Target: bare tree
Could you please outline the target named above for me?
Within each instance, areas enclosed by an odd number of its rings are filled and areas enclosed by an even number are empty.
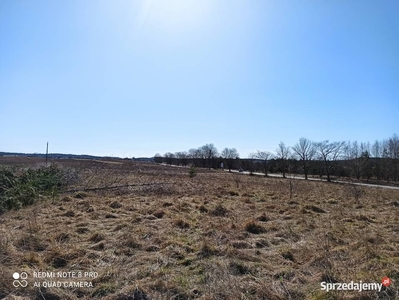
[[[250,175],[253,175],[255,164],[255,162],[257,158],[256,153],[251,153],[248,155],[247,166],[248,170],[250,171]]]
[[[288,158],[290,155],[290,147],[286,146],[284,142],[280,142],[278,147],[276,150],[276,157],[279,162],[281,170],[282,170],[283,178],[286,178],[286,173],[288,165]]]
[[[397,134],[394,134],[393,136],[386,141],[386,146],[388,154],[389,159],[390,157],[391,163],[390,172],[390,176],[394,181],[398,181],[399,179],[399,138]]]
[[[188,156],[192,161],[195,166],[200,166],[200,161],[202,156],[201,151],[202,150],[198,149],[191,148],[188,152]]]
[[[262,160],[262,164],[265,176],[267,177],[268,168],[268,164],[269,160],[273,158],[273,154],[267,151],[260,151],[258,150],[255,155],[256,158],[260,160]]]
[[[299,143],[295,144],[295,145],[292,149],[297,157],[302,163],[302,166],[304,171],[305,179],[308,179],[309,167],[310,161],[314,158],[316,153],[316,149],[315,144],[311,141],[305,138],[300,138]]]
[[[373,173],[372,167],[372,163],[370,157],[371,157],[370,152],[371,154],[370,148],[371,150],[370,143],[368,142],[366,143],[362,143],[360,144],[361,156],[360,158],[361,162],[361,172],[364,177],[368,180],[372,177]]]
[[[370,177],[369,170],[369,159],[370,157],[368,144],[362,143],[359,145],[357,141],[352,142],[348,142],[345,144],[344,151],[353,175],[359,180],[364,174],[368,178]]]
[[[172,165],[174,161],[175,157],[175,155],[173,153],[169,152],[168,152],[164,154],[165,160],[166,163],[170,165]]]
[[[235,162],[238,157],[239,159],[239,154],[236,148],[224,148],[222,152],[221,151],[221,156],[225,161],[228,167],[229,171],[230,173],[231,171],[231,170],[234,166],[234,162]]]
[[[369,155],[363,142],[359,145],[357,141],[353,141],[355,142],[347,142],[345,145],[344,150],[347,161],[351,171],[351,176],[357,177],[356,178],[356,179],[360,179],[364,172],[365,173],[368,162]]]
[[[357,159],[360,157],[360,153],[359,146],[357,142],[357,141],[352,142],[348,141],[345,146],[344,151],[346,158],[347,161],[351,171],[351,176],[353,176],[354,175],[358,180],[360,177],[360,173],[361,175],[360,168],[359,162],[361,162]]]
[[[175,156],[178,161],[178,164],[182,164],[185,168],[187,166],[188,154],[188,153],[184,151],[182,152],[177,152],[176,151]]]
[[[215,157],[216,158],[218,156],[218,152],[216,147],[211,143],[212,144],[207,144],[201,147],[202,152],[205,159],[207,163],[209,170],[212,166],[212,163]]]
[[[321,160],[323,160],[327,177],[327,181],[331,181],[330,175],[332,167],[332,161],[336,161],[341,155],[344,145],[345,147],[345,142],[330,142],[328,140],[321,142],[317,143],[317,144],[316,148]]]
[[[382,178],[383,175],[381,171],[382,169],[381,163],[382,151],[382,146],[381,144],[377,139],[373,144],[371,148],[371,152],[372,158],[371,160],[372,164],[373,175],[377,177],[378,180]]]
[[[382,147],[380,142],[376,140],[373,145],[371,151],[372,156],[375,158],[381,158],[382,154]]]

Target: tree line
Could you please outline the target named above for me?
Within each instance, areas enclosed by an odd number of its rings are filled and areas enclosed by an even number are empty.
[[[368,142],[332,141],[327,140],[320,142],[315,142],[303,137],[293,146],[287,146],[284,142],[280,142],[274,153],[260,150],[249,154],[247,158],[241,158],[236,148],[224,148],[220,153],[212,143],[196,148],[174,153],[168,152],[163,155],[157,153],[154,158],[154,162],[185,166],[192,165],[205,168],[225,168],[229,170],[241,168],[250,172],[263,172],[266,177],[268,173],[281,173],[285,178],[287,173],[303,175],[307,180],[309,176],[326,177],[329,182],[332,177],[346,177],[369,180],[373,179],[399,182],[399,136],[395,133],[392,137],[372,143]]]

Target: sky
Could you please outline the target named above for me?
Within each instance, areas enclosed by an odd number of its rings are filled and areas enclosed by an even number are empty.
[[[212,142],[220,151],[226,147],[235,147],[243,158],[257,150],[274,152],[281,140],[292,147],[302,136],[314,141],[345,141],[372,142],[389,138],[399,130],[399,1],[395,0],[171,0],[93,0],[45,1],[1,0],[0,5],[0,151],[32,153],[44,153],[49,141],[49,152],[127,157],[151,157],[158,153],[185,151]]]

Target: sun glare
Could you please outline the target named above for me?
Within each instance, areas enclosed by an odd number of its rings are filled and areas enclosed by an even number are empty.
[[[164,1],[144,0],[139,15],[139,24],[140,28],[147,26],[154,26],[169,34],[183,32],[187,30],[196,29],[205,25],[206,17],[209,12],[211,2],[206,0],[199,1],[195,0],[190,1],[184,0],[170,0]]]

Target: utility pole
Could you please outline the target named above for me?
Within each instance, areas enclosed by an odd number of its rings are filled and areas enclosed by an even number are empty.
[[[46,154],[46,166],[48,163],[48,143],[47,141]]]

